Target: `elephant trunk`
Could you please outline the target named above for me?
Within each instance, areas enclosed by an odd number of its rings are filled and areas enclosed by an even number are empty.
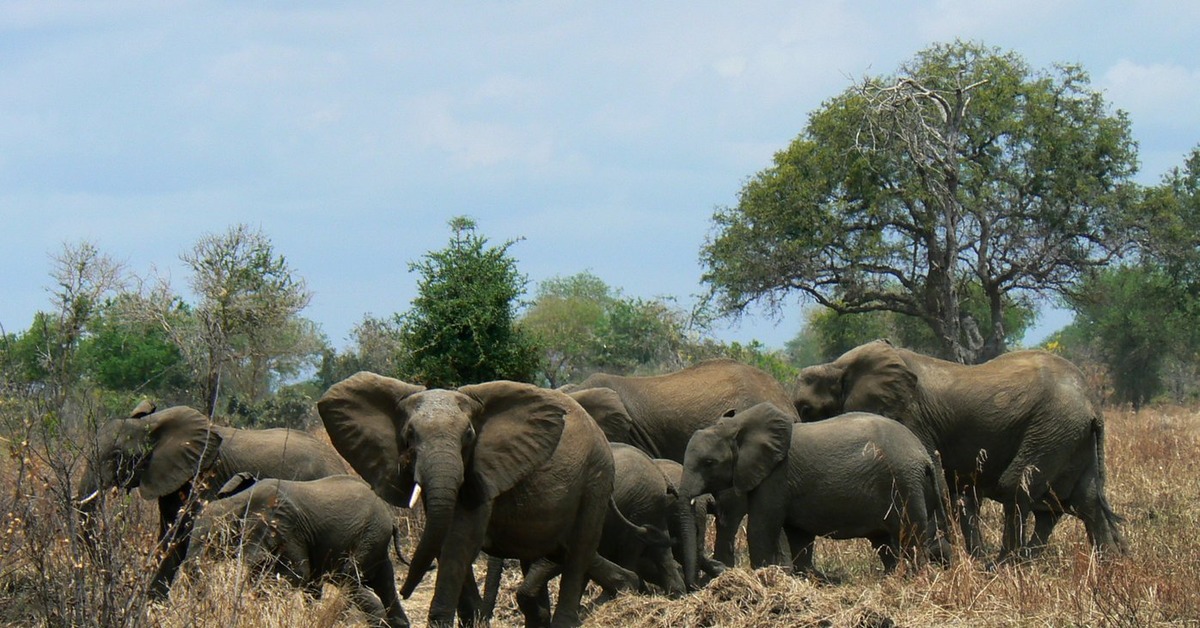
[[[440,552],[454,519],[459,489],[463,479],[463,462],[461,456],[454,454],[438,454],[428,461],[421,458],[415,476],[421,488],[425,509],[425,527],[411,558],[406,578],[400,593],[406,599],[411,595]]]
[[[92,548],[95,544],[95,523],[93,515],[99,504],[100,493],[103,489],[98,475],[95,471],[93,465],[88,465],[85,469],[73,501],[74,506],[79,515],[79,527],[78,531],[79,537],[85,548]]]
[[[695,512],[690,498],[685,501],[681,495],[677,502],[676,512],[674,513],[675,525],[679,531],[676,541],[678,545],[677,555],[682,567],[685,588],[689,591],[698,589],[697,580],[698,570],[697,566],[698,558],[699,544],[702,540],[698,539]]]

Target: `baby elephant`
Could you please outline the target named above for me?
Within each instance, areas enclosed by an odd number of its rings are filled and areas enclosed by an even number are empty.
[[[257,482],[247,474],[237,474],[220,490],[219,498],[205,506],[193,530],[186,562],[194,564],[194,557],[204,554],[228,557],[236,551],[253,568],[278,573],[297,586],[319,594],[322,578],[328,576],[335,583],[352,587],[354,604],[389,628],[410,626],[397,593],[393,568],[388,552],[396,531],[391,508],[379,498],[365,481],[345,474],[309,481],[266,479]]]
[[[894,570],[901,555],[914,560],[920,547],[931,558],[945,564],[949,559],[949,545],[937,534],[947,522],[936,480],[941,472],[917,438],[898,422],[873,414],[851,413],[822,422],[793,424],[793,418],[770,403],[761,403],[740,413],[722,418],[717,424],[694,433],[686,450],[680,497],[686,499],[732,487],[748,495],[747,541],[752,566],[757,568],[777,561],[780,530],[786,531],[793,571],[820,575],[813,567],[813,545],[816,535],[838,539],[868,538],[888,571]]]

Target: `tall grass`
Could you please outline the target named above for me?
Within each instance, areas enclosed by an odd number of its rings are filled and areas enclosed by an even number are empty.
[[[1153,408],[1140,411],[1108,410],[1108,494],[1115,511],[1124,516],[1128,555],[1099,557],[1091,553],[1081,524],[1069,516],[1058,528],[1045,555],[1032,562],[989,569],[959,552],[951,568],[928,567],[885,577],[867,542],[820,540],[816,551],[819,568],[840,580],[836,585],[820,585],[773,570],[733,569],[701,591],[677,600],[631,593],[593,610],[586,621],[590,626],[939,626],[1200,626],[1200,410],[1179,408]],[[43,626],[353,626],[367,622],[343,591],[327,584],[317,600],[269,576],[248,573],[238,562],[206,563],[181,573],[165,604],[149,600],[144,593],[155,565],[156,507],[138,497],[112,491],[98,513],[101,544],[93,552],[77,538],[70,499],[99,410],[75,403],[70,421],[45,404],[7,399],[0,404],[0,534],[0,624]],[[508,573],[493,626],[522,626],[511,593],[517,576]],[[415,625],[424,624],[434,573],[404,605]],[[985,509],[985,534],[993,549],[999,544],[1000,515],[993,504]],[[405,519],[401,527],[419,535],[419,522]]]

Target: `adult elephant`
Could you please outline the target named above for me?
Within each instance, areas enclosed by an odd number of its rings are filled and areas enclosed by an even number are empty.
[[[552,621],[553,625],[578,625],[580,599],[588,572],[605,563],[596,551],[611,498],[613,483],[613,458],[603,433],[578,403],[562,392],[503,380],[451,389],[431,389],[362,371],[331,387],[318,402],[318,410],[336,448],[381,497],[395,505],[412,505],[422,498],[427,519],[400,593],[409,597],[436,557],[438,561],[435,589],[429,612],[430,625],[452,626],[456,613],[465,624],[477,621],[483,605],[470,566],[481,549],[493,556],[519,559],[526,565],[545,557],[563,566],[564,572]],[[536,624],[542,619],[535,609],[523,608],[528,624]]]
[[[351,598],[360,609],[388,628],[398,628],[410,626],[397,593],[389,547],[398,538],[392,509],[374,494],[370,486],[360,479],[346,474],[308,481],[260,480],[243,473],[234,477],[221,488],[217,500],[207,504],[196,520],[187,557],[190,563],[200,556],[239,557],[256,570],[278,573],[294,585],[318,593],[324,578],[351,589]]]
[[[814,573],[813,546],[816,536],[869,539],[889,572],[893,571],[902,556],[914,559],[923,554],[941,562],[949,561],[949,547],[938,534],[939,522],[945,521],[937,480],[940,473],[920,441],[899,423],[874,414],[852,413],[814,424],[793,424],[790,414],[767,402],[723,419],[693,435],[686,452],[680,497],[686,499],[734,486],[750,498],[747,537],[752,567],[769,565],[776,557],[776,542],[781,531],[786,532],[794,571]]]
[[[608,388],[617,393],[623,412],[583,404],[602,426],[611,441],[629,443],[655,458],[663,458],[682,463],[687,444],[693,433],[712,424],[727,411],[741,411],[763,402],[770,402],[790,413],[792,405],[790,396],[772,376],[757,368],[729,359],[713,359],[670,374],[645,377],[630,377],[599,373],[593,374],[572,389],[573,394],[589,389]],[[745,513],[745,498],[730,492],[719,495],[715,558],[729,567],[735,563],[734,541],[739,524]],[[604,399],[599,397],[594,401],[598,406]],[[621,422],[620,416],[627,416],[627,422]]]
[[[142,402],[127,419],[114,419],[101,427],[96,437],[94,455],[89,457],[76,494],[76,506],[83,518],[83,534],[91,536],[92,516],[103,490],[115,487],[131,490],[136,488],[143,498],[157,500],[159,509],[159,548],[165,556],[151,582],[150,591],[154,597],[165,597],[179,565],[186,553],[191,523],[200,504],[213,498],[223,483],[237,473],[294,480],[307,480],[347,473],[346,465],[330,445],[301,431],[288,429],[246,430],[216,425],[194,408],[177,406],[158,411],[152,403]]]
[[[1035,551],[1044,546],[1055,523],[1066,512],[1081,518],[1094,548],[1120,550],[1124,547],[1117,520],[1105,497],[1104,419],[1077,367],[1058,356],[1038,350],[1007,353],[981,365],[960,365],[902,349],[882,340],[855,347],[832,362],[803,368],[794,390],[794,407],[804,420],[817,420],[850,411],[874,412],[895,419],[913,431],[931,453],[938,452],[960,515],[960,522],[969,552],[979,557],[984,549],[977,522],[979,497],[1000,501],[1005,515],[1001,560],[1027,547]],[[1031,538],[1026,541],[1025,520],[1031,511],[1038,518]]]

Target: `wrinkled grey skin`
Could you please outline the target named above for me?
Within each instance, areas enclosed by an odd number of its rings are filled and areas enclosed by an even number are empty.
[[[409,597],[436,557],[438,569],[429,615],[429,625],[452,626],[456,616],[467,625],[481,618],[482,601],[470,567],[481,550],[495,557],[519,559],[527,565],[547,557],[565,568],[551,623],[557,626],[579,625],[580,599],[588,573],[603,565],[619,569],[596,552],[613,488],[613,457],[601,430],[577,402],[560,392],[503,380],[453,389],[429,389],[363,371],[331,387],[317,405],[334,446],[386,502],[408,507],[419,485],[426,518],[425,528],[412,556],[401,594]],[[529,625],[538,625],[547,618],[523,606]]]
[[[1043,549],[1056,522],[1067,512],[1081,518],[1094,548],[1121,551],[1124,545],[1118,523],[1105,495],[1104,419],[1080,371],[1068,361],[1043,351],[1017,351],[976,366],[956,364],[895,347],[884,340],[858,346],[832,362],[803,369],[793,392],[794,407],[804,420],[817,420],[850,411],[869,411],[893,418],[911,429],[931,453],[939,452],[968,549],[977,558],[985,552],[978,526],[979,498],[995,499],[1003,505],[1005,518],[1000,560],[1008,559],[1019,552],[1033,554]],[[1027,539],[1025,522],[1032,511],[1037,523]]]
[[[683,466],[678,461],[659,458],[652,460],[675,491],[676,499],[672,506],[670,532],[673,543],[672,550],[677,562],[683,566],[692,565],[691,569],[684,567],[683,576],[687,590],[695,590],[699,588],[703,578],[715,578],[725,571],[726,565],[707,556],[705,545],[708,514],[716,515],[717,505],[715,498],[711,494],[700,495],[689,501],[679,497],[679,488],[682,484]]]
[[[353,602],[384,627],[395,628],[410,626],[396,590],[394,570],[388,551],[397,533],[391,508],[374,494],[368,484],[354,476],[342,475],[301,482],[273,479],[258,480],[239,474],[221,489],[221,498],[206,505],[195,521],[187,559],[191,564],[199,556],[240,557],[254,569],[278,573],[294,585],[319,594],[323,578],[351,589]]]
[[[178,406],[156,411],[154,405],[144,401],[129,418],[109,421],[98,431],[95,449],[84,468],[76,494],[76,504],[83,520],[82,532],[90,537],[92,529],[91,515],[105,489],[117,487],[127,490],[138,489],[143,498],[158,500],[160,516],[159,549],[165,554],[149,590],[154,597],[164,597],[187,549],[188,533],[197,505],[213,498],[223,482],[241,471],[259,477],[306,480],[347,473],[346,465],[330,445],[301,431],[285,429],[244,430],[213,424],[207,417],[190,407]]]
[[[937,487],[938,470],[920,441],[899,423],[877,415],[853,413],[817,423],[793,425],[790,415],[767,403],[722,419],[714,426],[698,431],[688,444],[680,495],[683,499],[732,487],[747,494],[749,503],[747,537],[752,567],[757,568],[775,561],[779,530],[786,532],[793,571],[816,574],[812,548],[817,535],[838,539],[865,538],[871,541],[887,572],[893,571],[902,557],[927,556],[943,563],[949,560],[949,545],[939,536],[938,521],[946,521]]]
[[[721,415],[729,411],[742,411],[762,402],[770,402],[787,412],[792,412],[791,397],[773,377],[759,369],[728,359],[715,359],[669,374],[647,377],[626,377],[596,372],[570,391],[600,424],[610,441],[630,444],[648,453],[653,458],[665,458],[682,463],[688,440],[695,431],[713,424]],[[734,539],[745,512],[745,502],[734,495],[718,496],[719,508],[715,549],[715,558],[728,566],[735,565]],[[607,411],[591,406],[578,397],[578,393],[595,388],[609,388],[617,393],[625,412]]]
[[[598,549],[600,555],[634,574],[635,587],[639,580],[656,585],[671,597],[678,597],[686,591],[683,573],[672,552],[673,539],[668,531],[695,529],[690,509],[681,509],[675,484],[671,483],[649,456],[637,448],[625,444],[611,443],[615,476],[613,495],[614,506],[609,509]],[[551,561],[540,561],[534,565],[523,570],[525,577],[518,591],[518,598],[530,598],[534,602],[549,599],[545,584],[562,570]],[[490,615],[495,602],[503,563],[501,559],[489,557],[485,605]],[[614,583],[597,580],[604,592],[595,600],[599,603],[611,599],[623,588],[629,588],[624,580]],[[663,534],[646,534],[647,530],[661,531]],[[695,544],[694,532],[688,541]]]

